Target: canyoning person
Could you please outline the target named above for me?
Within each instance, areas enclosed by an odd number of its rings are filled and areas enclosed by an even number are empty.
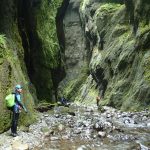
[[[63,96],[59,98],[59,103],[62,105],[67,106],[71,105],[67,102],[69,101]]]
[[[67,101],[64,96],[63,97],[62,96],[60,100],[61,104],[66,105],[67,105]]]
[[[99,45],[100,50],[103,50],[104,48],[105,40],[104,42],[104,37],[102,36],[100,36]]]
[[[27,114],[27,110],[26,107],[22,104],[21,99],[22,88],[21,85],[16,85],[15,88],[15,92],[11,94],[15,95],[14,96],[14,104],[13,106],[9,108],[13,113],[12,117],[11,130],[11,134],[14,138],[15,137],[18,135],[17,132],[17,127],[19,118],[19,114],[20,114],[22,107]]]
[[[102,83],[99,87],[99,92],[97,97],[96,98],[96,103],[98,107],[99,105],[100,100],[102,100],[104,96],[104,88]]]

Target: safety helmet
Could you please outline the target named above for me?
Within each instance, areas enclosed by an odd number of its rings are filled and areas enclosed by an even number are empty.
[[[15,90],[20,89],[22,89],[22,86],[18,84],[18,85],[15,86]]]

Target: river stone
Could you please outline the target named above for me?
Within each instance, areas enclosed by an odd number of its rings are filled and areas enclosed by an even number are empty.
[[[60,117],[60,114],[55,114],[55,117],[58,118]]]
[[[51,138],[50,136],[50,140],[55,141],[61,139],[57,136],[56,138],[56,136],[52,136]]]
[[[74,134],[80,134],[81,132],[81,128],[76,128],[78,129],[74,130]]]
[[[99,131],[98,134],[98,136],[103,138],[104,137],[106,136],[106,132]]]
[[[69,140],[71,138],[67,135],[65,135],[61,137],[63,138],[61,139],[65,140]]]
[[[83,125],[86,127],[90,126],[90,122],[86,121],[83,121]]]
[[[29,150],[29,148],[28,144],[23,144],[19,141],[15,141],[12,145],[12,150]]]
[[[131,145],[128,149],[129,150],[144,150],[142,149],[141,148],[139,143],[135,143]]]
[[[148,124],[147,122],[147,127],[149,127],[150,129],[150,121]]]
[[[98,122],[94,125],[94,129],[96,129],[98,131],[102,131],[105,127],[105,126],[104,122]]]
[[[45,126],[41,128],[41,130],[44,134],[45,133],[49,132],[49,128],[46,126]]]
[[[78,146],[77,150],[86,150],[87,149],[85,145],[83,145],[79,147]]]
[[[109,113],[108,113],[107,116],[107,118],[109,118],[113,115]]]
[[[146,121],[147,119],[147,117],[145,116],[143,116],[142,121]]]
[[[64,130],[65,126],[63,124],[59,124],[58,127],[59,132],[60,131]]]
[[[44,117],[48,117],[50,115],[46,114],[45,113]]]
[[[131,121],[127,119],[123,122],[126,124],[129,124],[130,122]]]
[[[140,144],[141,150],[150,150],[150,148],[147,147],[147,146]]]
[[[92,130],[88,129],[86,129],[85,134],[86,136],[90,138],[91,136],[92,138]]]

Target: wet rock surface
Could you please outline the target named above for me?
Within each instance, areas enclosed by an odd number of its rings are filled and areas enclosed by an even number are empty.
[[[102,113],[98,111],[97,106],[79,106],[75,104],[72,104],[68,107],[62,107],[64,106],[55,107],[54,109],[44,113],[39,113],[39,118],[37,123],[30,126],[28,130],[24,131],[20,128],[18,132],[19,136],[14,138],[10,136],[10,130],[0,135],[0,149],[3,150],[9,149],[12,150],[24,150],[28,149],[39,150],[70,150],[68,149],[75,150],[113,150],[111,149],[120,150],[128,150],[132,149],[139,150],[148,150],[150,147],[149,140],[150,142],[150,112],[145,110],[141,112],[122,112],[110,107],[104,107],[104,112]]]

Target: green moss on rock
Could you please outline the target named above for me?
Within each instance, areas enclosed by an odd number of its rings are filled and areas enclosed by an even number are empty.
[[[17,15],[17,5],[18,4],[13,1],[7,0],[2,0],[0,3],[0,33],[1,31],[0,38],[0,114],[1,112],[0,121],[0,133],[5,131],[9,129],[11,121],[10,115],[10,111],[7,110],[4,100],[6,95],[12,93],[10,92],[14,92],[14,86],[17,84],[21,84],[23,87],[24,92],[23,97],[23,101],[31,115],[30,116],[28,115],[22,114],[20,120],[21,124],[23,124],[28,123],[28,124],[32,123],[35,118],[33,114],[34,114],[34,103],[35,97],[36,99],[35,93],[30,93],[29,80],[27,74],[26,67],[24,61],[24,50],[23,50],[21,38],[18,29],[17,18],[16,13]]]
[[[100,7],[99,9],[100,13],[99,14],[103,13],[103,11],[106,13],[111,13],[117,10],[118,10],[118,7],[119,9],[121,5],[119,4],[111,3],[107,3],[101,6]]]
[[[87,77],[87,76],[83,74],[84,75],[79,76],[78,78],[71,81],[69,83],[65,88],[61,94],[60,96],[63,95],[69,100],[70,100],[74,101],[76,96],[78,96],[78,91],[82,85],[85,81]]]
[[[108,105],[125,110],[139,110],[144,109],[150,106],[150,90],[149,77],[150,79],[149,69],[149,52],[150,48],[149,43],[150,38],[149,21],[148,16],[149,8],[148,1],[144,2],[139,0],[137,3],[133,2],[133,9],[129,8],[126,8],[127,6],[123,4],[122,5],[118,4],[114,1],[108,2],[107,0],[99,3],[95,3],[97,7],[94,7],[94,2],[85,0],[81,2],[80,11],[82,18],[83,23],[88,29],[88,35],[95,35],[97,38],[97,42],[94,46],[98,48],[99,45],[101,45],[101,38],[104,42],[104,46],[103,50],[99,49],[96,56],[94,51],[92,57],[90,64],[91,70],[96,71],[99,67],[103,72],[102,78],[98,73],[97,77],[101,83],[104,79],[108,82],[103,101],[101,101],[101,105]],[[89,10],[94,10],[94,15],[88,14]],[[87,89],[92,91],[96,91],[97,89],[88,89],[91,87],[87,85]],[[96,39],[89,36],[91,42]],[[88,101],[88,97],[86,97],[83,103],[87,103],[85,102]],[[93,18],[93,22],[89,21]],[[146,7],[141,7],[145,5]]]
[[[40,61],[43,62],[45,66],[53,68],[57,67],[59,61],[58,58],[59,45],[58,42],[56,28],[56,20],[55,20],[57,12],[57,8],[61,6],[62,0],[52,0],[50,3],[49,0],[44,0],[42,1],[41,2],[40,7],[35,11],[36,15],[37,23],[36,31],[41,42],[42,46],[41,54],[42,56],[43,57],[39,56],[45,61]]]
[[[33,23],[30,23],[34,25],[33,31],[35,43],[30,43],[34,45],[31,49],[31,56],[33,53],[32,62],[32,67],[33,71],[31,71],[31,80],[35,86],[37,91],[37,96],[40,101],[44,101],[55,102],[54,94],[55,90],[56,90],[54,86],[55,82],[52,78],[55,78],[52,72],[53,70],[57,70],[60,66],[61,60],[59,60],[60,56],[60,49],[57,37],[56,22],[55,18],[56,18],[57,13],[57,9],[61,6],[62,0],[50,0],[52,1],[47,0],[43,0],[33,7],[30,8],[33,14],[31,18],[29,17],[31,21],[33,18]],[[30,72],[31,68],[29,68]]]
[[[27,108],[30,113],[31,111],[31,114],[29,115],[24,114],[24,113],[21,115],[20,122],[22,125],[28,125],[34,122],[35,120],[35,114],[33,110],[34,106],[34,100],[32,97],[32,96],[29,91],[28,86],[26,83],[28,83],[28,82],[24,76],[24,75],[21,70],[20,65],[18,59],[16,63],[16,58],[11,56],[15,56],[14,55],[12,51],[11,44],[10,46],[8,40],[6,37],[2,40],[4,41],[0,43],[0,51],[3,57],[1,57],[3,60],[1,64],[0,65],[0,73],[1,71],[0,80],[0,96],[1,102],[0,100],[1,105],[0,110],[1,110],[0,123],[0,133],[9,129],[11,121],[11,112],[8,110],[7,109],[5,105],[5,101],[4,100],[6,95],[9,94],[14,91],[14,88],[15,84],[18,84],[18,82],[24,87],[23,101]],[[9,45],[9,49],[8,47]]]
[[[150,52],[147,52],[145,55],[145,60],[143,65],[144,67],[144,75],[145,79],[149,84],[150,86]]]

